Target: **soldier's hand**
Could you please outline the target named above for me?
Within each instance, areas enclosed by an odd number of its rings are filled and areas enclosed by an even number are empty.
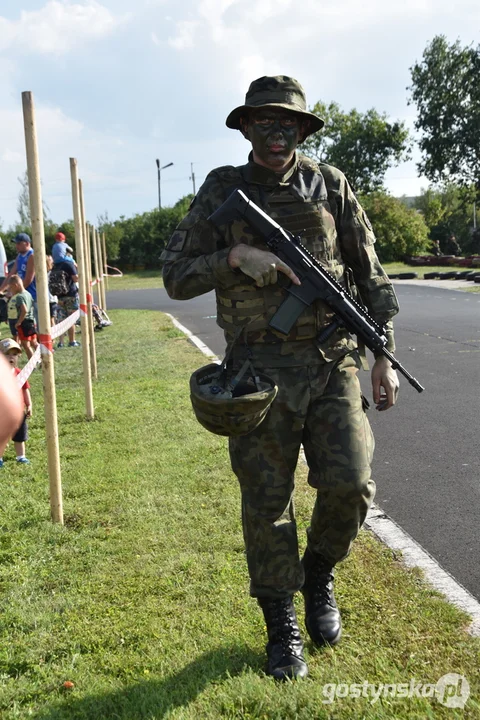
[[[372,369],[371,377],[372,379],[373,399],[377,410],[383,411],[388,409],[395,404],[399,390],[399,380],[396,372],[392,367],[390,362],[383,356],[377,358]]]
[[[276,283],[278,278],[278,272],[285,274],[294,284],[299,285],[301,284],[300,280],[290,267],[281,261],[275,254],[244,244],[238,244],[231,249],[228,258],[228,264],[233,268],[238,268],[248,276],[254,279],[257,286],[262,287],[267,285]]]

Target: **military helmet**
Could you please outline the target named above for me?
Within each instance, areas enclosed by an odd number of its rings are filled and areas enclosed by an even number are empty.
[[[250,361],[246,361],[237,375],[223,363],[219,365],[214,363],[201,367],[192,374],[190,380],[191,403],[198,421],[210,432],[225,436],[237,436],[246,435],[251,432],[263,422],[270,407],[277,394],[278,388],[272,379],[266,375],[255,372]]]
[[[238,107],[231,111],[226,120],[227,127],[234,129],[240,129],[240,118],[245,115],[248,110],[255,108],[279,108],[297,113],[308,121],[308,127],[302,140],[321,129],[325,125],[324,120],[307,110],[305,91],[302,86],[296,79],[286,76],[264,76],[252,82],[246,94],[244,105]]]

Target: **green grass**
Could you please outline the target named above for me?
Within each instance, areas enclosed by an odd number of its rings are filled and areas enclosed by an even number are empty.
[[[162,274],[161,270],[145,270],[147,271],[130,272],[126,273],[121,277],[108,277],[108,291],[115,290],[149,289],[154,288],[162,288],[163,286]]]
[[[239,491],[229,466],[226,440],[203,431],[194,418],[188,396],[188,375],[206,361],[159,312],[111,311],[113,325],[97,335],[99,378],[94,385],[96,420],[85,422],[80,351],[66,349],[55,354],[65,518],[65,527],[50,523],[40,372],[31,377],[35,414],[27,447],[32,466],[16,467],[9,447],[1,476],[0,523],[0,715],[3,720],[34,717],[38,720],[213,720],[218,718],[263,720],[480,718],[480,643],[463,632],[469,619],[424,584],[418,572],[405,569],[398,557],[364,531],[337,573],[337,596],[344,618],[345,636],[337,649],[315,650],[307,643],[310,677],[301,683],[278,685],[263,674],[265,632],[259,608],[249,594],[239,510]],[[325,683],[433,683],[450,671],[467,676],[472,693],[464,711],[445,708],[434,698],[382,698],[373,704],[367,699],[339,698],[325,705]],[[297,474],[296,508],[302,549],[314,496],[301,465]],[[62,687],[65,680],[75,683],[70,691]]]

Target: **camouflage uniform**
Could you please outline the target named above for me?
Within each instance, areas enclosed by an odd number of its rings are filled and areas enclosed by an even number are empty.
[[[269,327],[268,322],[285,297],[285,278],[280,274],[277,284],[260,288],[241,271],[231,269],[226,260],[232,246],[240,242],[268,249],[243,220],[238,220],[218,230],[207,218],[237,186],[282,226],[296,234],[321,263],[345,286],[352,275],[361,298],[377,321],[389,323],[389,350],[394,350],[391,319],[398,309],[395,293],[373,250],[375,239],[370,223],[340,171],[297,154],[295,164],[282,177],[250,160],[245,166],[217,168],[208,175],[189,211],[172,236],[162,257],[164,284],[171,298],[188,299],[215,289],[217,301],[217,321],[230,341],[237,327],[246,327],[241,341],[235,344],[234,355],[238,365],[250,352],[254,366],[273,378],[280,389],[263,423],[249,435],[229,438],[231,465],[239,480],[242,494],[242,515],[252,595],[259,597],[287,597],[302,587],[304,574],[299,559],[293,503],[294,473],[302,442],[309,467],[309,483],[318,489],[308,534],[308,547],[334,563],[346,557],[373,500],[375,485],[369,473],[374,441],[365,412],[357,375],[360,359],[353,339],[340,329],[322,346],[316,338],[320,329],[332,319],[327,306],[319,301],[303,312],[287,338]]]

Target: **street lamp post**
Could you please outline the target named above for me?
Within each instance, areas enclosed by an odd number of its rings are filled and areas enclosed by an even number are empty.
[[[160,165],[160,160],[156,159],[157,170],[158,184],[158,199],[159,211],[161,208],[161,170],[162,170],[171,166],[175,163],[171,162],[163,166]]]

